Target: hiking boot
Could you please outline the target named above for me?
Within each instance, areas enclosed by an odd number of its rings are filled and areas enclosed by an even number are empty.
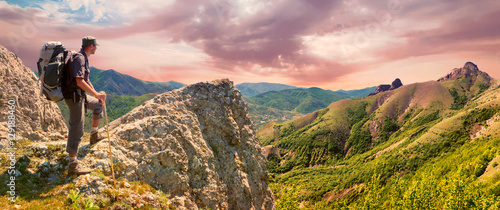
[[[92,170],[83,167],[76,161],[72,161],[74,162],[70,162],[68,166],[68,175],[72,175],[74,174],[79,175],[83,175],[88,174],[92,172]]]
[[[90,138],[90,143],[91,145],[95,144],[105,138],[107,138],[99,134],[99,132],[94,132],[96,133],[91,133]]]

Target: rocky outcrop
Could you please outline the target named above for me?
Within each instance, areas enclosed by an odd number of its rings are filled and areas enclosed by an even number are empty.
[[[476,82],[474,81],[478,78],[484,78],[484,79],[487,84],[492,84],[490,83],[494,80],[485,72],[483,72],[478,69],[477,65],[471,62],[467,62],[462,68],[454,68],[450,73],[443,77],[437,80],[439,82],[450,81],[455,80],[462,77],[464,78],[468,78],[472,80],[471,82]]]
[[[393,90],[398,88],[402,86],[403,86],[403,85],[400,79],[398,78],[396,78],[392,83],[389,90]]]
[[[169,202],[181,209],[197,209],[201,208],[224,209],[275,209],[273,195],[268,185],[267,161],[263,154],[262,146],[255,133],[253,124],[249,116],[246,104],[240,93],[228,79],[209,83],[200,83],[159,95],[128,113],[110,124],[111,140],[113,144],[113,158],[117,175],[129,181],[140,180],[168,194]],[[109,173],[107,139],[90,148],[82,162],[88,166]]]
[[[16,105],[13,107],[15,119],[15,131],[17,138],[28,138],[32,140],[53,140],[62,139],[67,132],[67,129],[60,111],[56,103],[47,100],[39,95],[38,79],[30,69],[24,66],[21,60],[13,53],[9,51],[4,47],[0,45],[0,85],[0,114],[0,141],[4,142],[8,137],[8,120],[9,102]]]
[[[378,94],[379,93],[387,91],[396,89],[402,86],[404,86],[399,78],[396,78],[392,83],[391,85],[387,84],[382,84],[378,86],[374,93],[370,93],[369,96]]]

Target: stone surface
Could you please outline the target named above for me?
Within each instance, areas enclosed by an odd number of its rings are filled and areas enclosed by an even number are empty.
[[[156,96],[110,124],[113,159],[115,167],[115,174],[130,181],[139,180],[145,182],[169,195],[169,202],[181,209],[198,209],[202,208],[223,209],[275,209],[273,195],[268,185],[267,161],[263,154],[262,146],[255,134],[254,126],[249,116],[247,106],[240,93],[229,80],[221,80],[208,83],[199,83]],[[82,163],[94,169],[101,169],[106,174],[110,174],[108,148],[108,140],[106,139],[92,147],[84,148],[89,150]]]
[[[378,86],[374,93],[370,93],[369,96],[378,94],[379,93],[387,91],[396,89],[402,86],[404,86],[399,78],[396,78],[392,83],[391,85],[387,84],[382,84]]]
[[[390,90],[393,90],[398,88],[402,86],[403,86],[403,85],[400,79],[398,78],[396,78],[392,83],[390,87]]]
[[[85,193],[89,195],[97,194],[101,194],[107,186],[100,178],[92,175],[87,174],[87,175],[78,176],[77,178],[72,181],[75,183],[75,186],[80,192]]]
[[[483,72],[478,69],[477,65],[471,62],[467,62],[462,68],[454,68],[450,73],[443,77],[437,80],[438,82],[449,81],[455,80],[461,77],[473,79],[472,80],[478,79],[476,78],[481,77],[485,79],[487,84],[489,84],[494,80],[485,72]]]
[[[14,112],[15,120],[15,131],[17,138],[28,138],[32,140],[56,140],[62,138],[67,132],[67,128],[60,111],[56,103],[47,100],[39,94],[38,78],[29,68],[25,67],[17,55],[9,51],[4,47],[0,45],[0,85],[0,114],[0,139],[8,139],[8,115],[9,107],[8,107],[10,99],[15,102]]]

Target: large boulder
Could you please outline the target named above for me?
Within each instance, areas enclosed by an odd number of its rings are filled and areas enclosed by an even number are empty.
[[[4,47],[0,45],[0,85],[0,114],[0,141],[6,141],[9,133],[8,128],[8,120],[9,102],[16,105],[13,108],[15,119],[15,133],[17,138],[28,138],[32,140],[55,140],[62,139],[67,132],[67,128],[62,115],[56,103],[49,101],[40,95],[38,83],[38,79],[34,73],[22,63],[21,59],[15,54]]]
[[[140,180],[168,194],[171,203],[181,209],[197,209],[201,208],[224,209],[275,209],[273,195],[268,185],[267,161],[263,154],[263,148],[255,133],[254,126],[250,118],[246,104],[241,94],[229,80],[221,80],[208,83],[199,83],[156,96],[110,124],[113,158],[117,175],[129,181]],[[106,173],[110,172],[107,140],[103,140],[87,151],[82,163],[95,169],[100,168]]]

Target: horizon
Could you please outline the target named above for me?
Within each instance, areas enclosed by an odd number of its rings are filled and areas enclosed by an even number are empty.
[[[396,78],[400,78],[404,85],[440,79],[455,68],[461,68],[468,60],[495,79],[500,78],[500,36],[500,4],[493,0],[452,2],[442,0],[436,1],[389,0],[385,1],[352,0],[340,1],[319,0],[313,1],[283,1],[267,2],[259,0],[241,1],[216,0],[187,2],[150,0],[145,3],[110,0],[81,2],[76,0],[50,1],[0,1],[0,25],[3,29],[0,38],[0,43],[20,57],[24,64],[35,72],[39,49],[44,42],[57,40],[62,42],[68,49],[79,51],[82,37],[89,35],[96,37],[99,44],[96,54],[89,57],[90,65],[100,69],[110,69],[147,81],[159,82],[172,81],[188,84],[224,78],[228,78],[236,84],[265,82],[284,84],[302,88],[315,87],[330,90],[351,90],[391,83]]]

